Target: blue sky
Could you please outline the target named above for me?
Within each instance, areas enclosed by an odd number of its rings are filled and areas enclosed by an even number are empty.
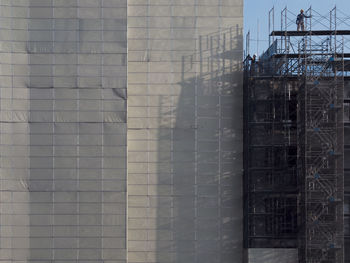
[[[277,0],[244,0],[244,38],[246,35],[249,29],[251,33],[250,50],[250,54],[257,53],[261,54],[268,46],[268,13],[273,6],[275,10],[275,30],[280,30],[281,12],[286,6],[290,13],[288,15],[292,20],[295,13],[296,15],[301,9],[307,10],[311,5],[319,14],[326,15],[335,5],[337,8],[339,17],[345,17],[345,13],[350,18],[350,0]],[[350,21],[349,25],[343,24],[340,29],[350,29]],[[295,22],[291,24],[291,29],[296,30]],[[258,23],[259,24],[259,39],[258,37]],[[260,40],[258,46],[256,39]]]

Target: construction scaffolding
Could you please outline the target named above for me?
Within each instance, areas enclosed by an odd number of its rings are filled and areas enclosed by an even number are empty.
[[[245,125],[244,158],[245,174],[244,178],[245,192],[245,248],[299,248],[299,263],[344,263],[344,257],[344,84],[350,70],[348,47],[344,43],[346,37],[350,35],[350,30],[340,30],[339,26],[347,24],[346,18],[337,15],[337,8],[332,9],[327,15],[321,15],[310,7],[305,13],[312,18],[305,20],[305,31],[290,30],[295,24],[296,15],[283,8],[281,14],[281,30],[275,30],[275,19],[274,8],[269,13],[269,49],[257,60],[248,55],[245,61],[245,79],[244,94]]]

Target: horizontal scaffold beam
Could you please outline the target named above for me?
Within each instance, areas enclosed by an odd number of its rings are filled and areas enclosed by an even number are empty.
[[[308,56],[306,57],[314,56],[312,57],[321,56],[334,56],[334,54],[332,53],[316,53],[308,54],[300,53],[302,54],[294,53],[275,53],[277,54],[273,54],[272,57],[277,58],[296,58]],[[336,54],[336,57],[340,58],[344,57],[345,58],[350,58],[350,53],[344,53],[344,55],[342,54]]]
[[[350,35],[350,30],[314,30],[310,31],[272,31],[270,35],[273,36],[302,36],[311,35],[318,36],[337,35]]]

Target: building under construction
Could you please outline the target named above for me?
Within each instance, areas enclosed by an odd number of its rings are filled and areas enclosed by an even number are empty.
[[[350,55],[346,40],[350,34],[349,25],[345,15],[335,8],[325,16],[310,8],[305,13],[312,18],[305,20],[305,31],[295,31],[295,15],[285,8],[281,13],[280,29],[275,30],[275,12],[273,8],[269,14],[269,49],[257,59],[248,55],[245,61],[244,94],[244,127],[245,131],[244,148],[244,160],[245,222],[244,241],[248,254],[249,262],[253,262],[251,251],[258,249],[262,251],[280,251],[287,258],[284,262],[276,258],[277,262],[324,263],[337,263],[350,262],[350,251],[343,249],[350,246],[350,154],[349,104],[350,100]],[[260,262],[270,262],[260,254]],[[249,35],[247,41],[247,55],[249,51]]]

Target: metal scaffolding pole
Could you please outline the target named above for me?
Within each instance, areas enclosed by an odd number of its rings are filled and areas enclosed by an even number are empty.
[[[247,134],[245,141],[245,160],[246,232],[246,247],[296,247],[299,251],[299,263],[344,263],[344,253],[344,136],[343,105],[344,79],[350,69],[345,58],[350,54],[345,54],[344,35],[350,35],[350,30],[338,30],[337,25],[341,20],[337,16],[337,8],[331,9],[329,16],[322,16],[310,7],[305,13],[310,18],[305,23],[305,31],[289,30],[292,21],[291,14],[286,7],[281,13],[281,31],[270,30],[270,48],[260,57],[260,61],[245,60],[245,127]],[[274,8],[269,13],[269,29],[274,28]],[[319,28],[326,24],[330,28]],[[281,181],[281,174],[285,175]]]

